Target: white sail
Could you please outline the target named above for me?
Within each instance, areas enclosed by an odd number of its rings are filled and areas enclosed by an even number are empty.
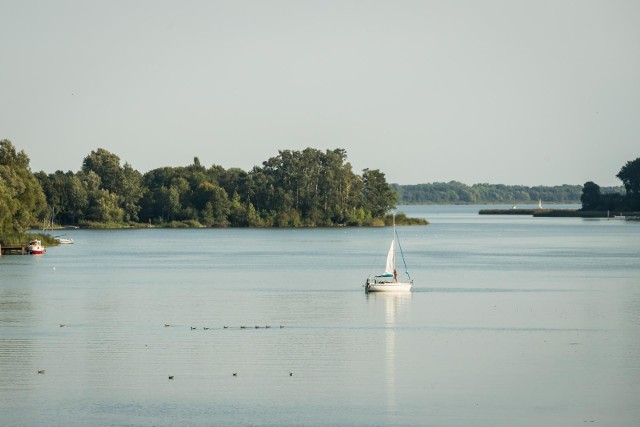
[[[393,273],[395,269],[395,240],[396,239],[392,240],[390,248],[387,257],[385,271],[385,275],[393,275]]]

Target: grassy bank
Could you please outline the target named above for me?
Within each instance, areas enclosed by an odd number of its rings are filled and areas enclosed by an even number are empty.
[[[20,234],[15,234],[0,236],[0,244],[5,245],[23,245],[27,244],[31,240],[36,239],[41,241],[44,246],[55,246],[60,243],[51,235],[46,233],[22,233]]]
[[[79,227],[85,229],[126,229],[149,228],[208,228],[196,220],[186,220],[184,221],[174,221],[152,224],[131,222],[125,223],[107,222],[80,222]],[[399,212],[395,217],[396,225],[400,226],[421,225],[428,225],[429,223],[426,219],[420,218],[414,218],[408,217],[405,213]],[[347,225],[355,227],[372,227],[391,226],[393,222],[393,215],[387,215],[386,217],[373,219],[368,223],[361,225]],[[342,227],[346,224],[335,224],[327,227]],[[306,226],[303,225],[299,228],[317,227],[315,226]],[[265,227],[260,228],[278,228],[277,226]]]

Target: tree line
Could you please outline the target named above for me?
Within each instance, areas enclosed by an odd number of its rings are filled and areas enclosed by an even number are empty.
[[[397,204],[516,203],[533,203],[541,199],[546,203],[574,203],[580,200],[584,210],[615,210],[640,211],[640,158],[627,162],[616,176],[622,181],[623,187],[602,188],[590,181],[581,186],[530,187],[484,184],[467,185],[457,182],[410,185],[388,184],[384,173],[379,170],[364,169],[361,175],[354,174],[344,149],[321,151],[310,147],[302,151],[284,150],[248,172],[238,168],[226,169],[217,165],[206,167],[195,157],[192,165],[181,167],[161,167],[142,174],[115,154],[100,147],[85,157],[78,172],[32,173],[25,151],[17,151],[10,141],[0,140],[0,238],[15,236],[53,216],[58,224],[96,227],[149,224],[162,226],[219,227],[284,227],[350,225],[381,225],[388,221],[387,212]]]
[[[470,186],[456,181],[408,185],[391,184],[392,189],[399,194],[399,204],[527,204],[536,203],[540,200],[546,203],[580,203],[582,191],[582,185],[536,186],[532,187],[517,185],[511,185],[478,183]],[[602,193],[613,193],[623,191],[623,187],[602,187]]]
[[[281,227],[384,224],[387,212],[395,207],[396,195],[388,184],[384,173],[376,169],[364,169],[361,175],[354,173],[344,148],[322,151],[310,147],[302,151],[284,150],[248,172],[238,168],[226,169],[217,165],[206,167],[195,157],[192,165],[181,167],[161,167],[142,174],[126,162],[122,163],[119,156],[100,147],[85,157],[78,172],[32,173],[29,166],[29,157],[22,151],[18,152],[8,139],[0,142],[0,214],[0,235],[19,233],[54,213],[57,224],[97,227],[128,224],[134,225],[149,224],[164,226],[247,227]]]

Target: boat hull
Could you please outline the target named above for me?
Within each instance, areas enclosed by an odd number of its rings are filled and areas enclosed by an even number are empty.
[[[395,282],[385,283],[380,283],[368,282],[365,286],[365,292],[410,292],[412,287],[412,282],[404,283]]]

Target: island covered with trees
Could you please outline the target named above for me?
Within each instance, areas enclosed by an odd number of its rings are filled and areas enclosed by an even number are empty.
[[[191,165],[180,167],[161,167],[142,174],[126,162],[122,163],[118,155],[99,147],[86,156],[78,172],[31,172],[27,153],[17,150],[9,140],[1,140],[0,148],[0,238],[18,235],[27,229],[47,221],[54,215],[57,224],[99,228],[154,226],[179,227],[292,227],[385,225],[390,219],[387,213],[396,207],[397,195],[388,184],[384,173],[376,169],[364,169],[361,175],[355,174],[343,148],[323,151],[311,148],[300,151],[284,150],[248,172],[238,168],[226,169],[216,164],[206,168],[196,157]],[[405,223],[427,224],[425,220],[413,220],[401,214],[396,220]]]

